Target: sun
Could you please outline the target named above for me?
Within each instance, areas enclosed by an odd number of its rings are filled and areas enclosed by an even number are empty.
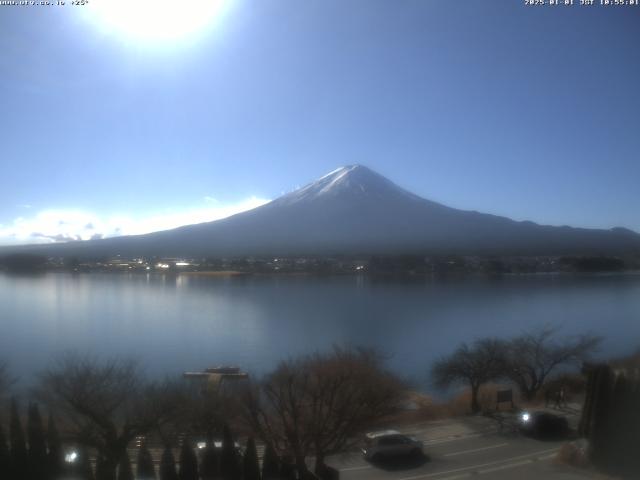
[[[176,41],[204,31],[211,27],[223,14],[231,0],[89,0],[86,12],[99,28],[109,33],[136,41],[151,42]]]

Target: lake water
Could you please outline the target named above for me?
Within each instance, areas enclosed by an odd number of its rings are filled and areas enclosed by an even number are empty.
[[[488,278],[388,280],[351,276],[339,277],[275,276],[217,277],[105,274],[72,274],[52,273],[39,276],[0,276],[0,358],[10,363],[12,372],[28,382],[32,374],[46,367],[57,354],[69,350],[106,355],[133,356],[139,358],[150,374],[177,373],[218,364],[236,364],[253,373],[264,373],[286,357],[329,347],[337,343],[379,347],[391,355],[389,366],[427,388],[427,372],[434,358],[450,352],[458,343],[487,335],[507,336],[547,324],[560,327],[563,334],[570,335],[589,331],[606,336],[600,355],[626,354],[640,346],[640,275],[546,275]]]

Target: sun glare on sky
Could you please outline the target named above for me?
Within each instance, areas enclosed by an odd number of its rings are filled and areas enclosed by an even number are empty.
[[[131,40],[155,43],[160,42],[180,40],[205,31],[216,23],[220,19],[231,0],[91,0],[86,11],[99,28],[107,33],[116,35]]]

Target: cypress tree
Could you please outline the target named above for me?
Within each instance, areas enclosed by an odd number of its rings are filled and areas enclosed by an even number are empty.
[[[606,365],[596,367],[594,386],[595,389],[592,408],[593,416],[589,430],[589,442],[590,458],[595,465],[601,467],[606,467],[610,448],[610,438],[611,434],[609,420],[611,413],[611,400],[613,385],[613,374],[610,367]]]
[[[223,435],[222,452],[220,466],[221,475],[224,480],[240,480],[241,476],[241,472],[234,440],[229,427],[226,423],[223,428]]]
[[[175,463],[175,459],[172,450],[170,446],[166,446],[162,454],[160,464],[160,469],[159,474],[160,480],[178,480],[178,476]]]
[[[28,412],[27,434],[29,449],[28,447],[29,478],[32,480],[42,480],[46,478],[48,469],[47,454],[47,449],[44,428],[41,416],[37,404],[33,403],[29,405]]]
[[[627,397],[628,404],[631,408],[628,410],[629,416],[628,431],[630,434],[629,444],[627,448],[629,449],[640,444],[640,412],[637,406],[640,405],[640,378],[636,377],[630,389],[628,399]],[[634,453],[633,458],[629,466],[637,472],[640,471],[640,456]]]
[[[180,459],[179,480],[197,480],[199,479],[197,458],[192,448],[188,439],[185,439],[182,446],[180,454]]]
[[[28,480],[28,455],[25,438],[20,419],[17,401],[13,398],[11,405],[10,432],[10,448],[11,476],[12,480]]]
[[[146,446],[147,445],[142,444],[138,450],[137,465],[137,478],[140,480],[155,480],[156,476],[152,458],[150,452]]]
[[[75,476],[78,480],[94,480],[94,476],[90,460],[89,454],[86,448],[79,448],[78,451],[78,455],[72,469]]]
[[[272,445],[271,444],[267,444],[263,458],[262,469],[262,480],[272,480],[280,478],[280,463],[277,455]]]
[[[121,458],[119,462],[118,469],[117,480],[134,480],[134,476],[133,471],[128,453],[125,451],[124,455]]]
[[[218,477],[219,469],[218,460],[218,456],[214,446],[210,443],[203,452],[200,467],[200,473],[202,480],[212,480]]]
[[[50,413],[48,420],[47,433],[47,438],[48,452],[47,459],[48,473],[47,478],[50,480],[59,480],[63,474],[64,468],[62,447],[59,434],[53,417]]]
[[[104,456],[100,455],[96,458],[95,473],[95,480],[111,480],[109,477],[109,473],[105,467],[105,461]]]
[[[9,469],[10,465],[10,456],[3,428],[0,422],[0,478],[4,479],[10,477],[10,473]]]
[[[638,405],[634,400],[634,391],[633,378],[629,379],[624,372],[618,372],[612,392],[610,426],[611,434],[608,464],[612,467],[609,471],[623,478],[632,478],[640,472],[640,462],[638,458],[638,429],[640,425],[634,422],[634,411],[638,410]]]
[[[281,463],[280,476],[279,478],[285,480],[294,480],[297,478],[296,471],[296,467],[292,457],[284,457]]]
[[[253,437],[247,440],[247,444],[243,460],[243,468],[244,480],[260,480],[260,470],[256,447]]]

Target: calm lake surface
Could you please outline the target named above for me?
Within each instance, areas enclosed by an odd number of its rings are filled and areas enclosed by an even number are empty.
[[[263,373],[288,356],[346,343],[378,347],[392,355],[388,365],[417,382],[423,388],[428,388],[426,373],[433,359],[450,352],[459,343],[487,335],[507,336],[547,324],[558,326],[567,335],[590,331],[606,336],[600,355],[623,355],[640,347],[640,275],[547,275],[489,278],[386,280],[363,277],[215,277],[107,274],[74,274],[52,273],[39,276],[0,275],[0,358],[9,362],[12,372],[28,382],[36,372],[46,367],[57,354],[69,350],[107,355],[137,356],[150,374],[177,373],[218,364],[237,364],[255,374]]]

